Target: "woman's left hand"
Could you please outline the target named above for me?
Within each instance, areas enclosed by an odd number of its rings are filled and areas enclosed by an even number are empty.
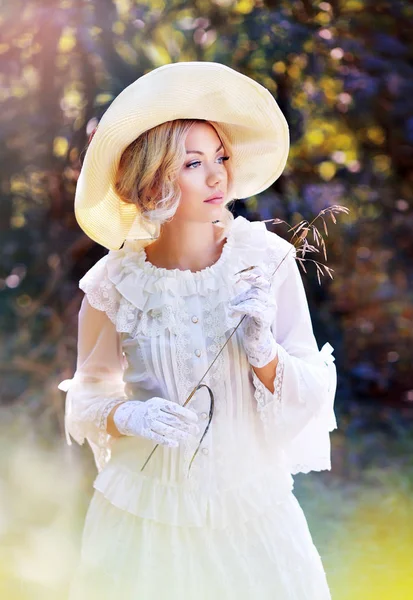
[[[239,314],[240,318],[244,315],[246,316],[241,325],[243,344],[251,366],[263,367],[277,356],[277,345],[270,327],[274,324],[277,307],[275,300],[271,295],[271,284],[261,268],[257,266],[250,270],[239,274],[239,278],[251,285],[248,290],[237,295],[230,301],[229,312],[231,316]]]

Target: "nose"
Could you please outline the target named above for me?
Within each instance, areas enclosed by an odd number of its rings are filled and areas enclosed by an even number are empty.
[[[221,165],[214,165],[208,174],[207,178],[207,182],[208,186],[214,187],[221,184],[227,180],[227,174],[225,166]]]

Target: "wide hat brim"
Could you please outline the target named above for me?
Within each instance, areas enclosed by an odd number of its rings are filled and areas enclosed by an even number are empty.
[[[204,119],[210,121],[218,131],[227,136],[232,146],[231,161],[234,175],[233,198],[245,199],[268,188],[281,174],[285,166],[289,150],[289,132],[287,122],[276,101],[267,89],[252,79],[221,63],[192,61],[173,63],[159,67],[142,76],[123,90],[113,101],[102,117],[86,153],[76,189],[75,200],[75,215],[80,226],[90,238],[109,249],[119,249],[126,238],[147,239],[156,233],[156,228],[143,223],[135,205],[122,202],[115,190],[115,179],[121,155],[127,146],[144,132],[164,122],[179,119]]]

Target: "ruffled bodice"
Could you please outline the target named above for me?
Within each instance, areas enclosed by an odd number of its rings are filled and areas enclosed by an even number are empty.
[[[211,266],[198,271],[159,268],[149,262],[141,242],[126,242],[122,249],[110,252],[93,266],[79,283],[87,298],[90,312],[107,319],[98,325],[96,342],[83,368],[81,359],[67,395],[66,430],[81,444],[85,438],[91,444],[100,473],[93,484],[114,504],[135,514],[181,525],[223,527],[230,519],[243,520],[271,503],[279,501],[293,486],[292,472],[330,468],[329,432],[336,425],[332,406],[335,388],[335,372],[330,349],[326,346],[319,353],[313,334],[304,292],[296,264],[294,247],[258,222],[251,223],[239,216],[230,225],[220,259]],[[189,463],[199,443],[197,437],[177,448],[158,447],[143,471],[142,467],[155,444],[145,438],[112,438],[105,431],[106,416],[114,405],[122,399],[146,400],[156,395],[182,404],[200,381],[207,384],[214,393],[215,409],[210,426],[188,474]],[[278,306],[278,316],[272,327],[279,349],[279,363],[273,394],[262,384],[249,364],[243,349],[240,328],[231,336],[239,319],[228,314],[229,300],[249,286],[246,282],[237,282],[237,271],[258,264],[271,277],[272,287]],[[189,406],[198,413],[202,436],[209,415],[210,401],[207,391],[201,388],[192,398]],[[119,347],[118,358],[106,359],[95,348],[103,344],[108,347],[110,335]]]
[[[122,249],[110,252],[93,266],[80,281],[79,286],[86,292],[91,305],[100,310],[104,310],[115,325],[117,330],[135,336],[140,332],[150,336],[158,335],[165,327],[175,334],[182,325],[182,308],[185,312],[185,298],[195,295],[204,298],[208,298],[212,310],[221,305],[225,314],[222,324],[226,329],[234,328],[238,320],[227,315],[227,302],[237,293],[248,286],[242,283],[236,285],[237,271],[255,264],[263,265],[272,273],[285,255],[289,252],[294,253],[293,246],[278,236],[268,231],[264,223],[260,222],[251,223],[242,217],[238,217],[231,225],[220,257],[216,263],[199,271],[160,268],[153,265],[148,261],[142,242],[126,241]],[[274,285],[280,284],[287,271],[284,262],[273,279]]]

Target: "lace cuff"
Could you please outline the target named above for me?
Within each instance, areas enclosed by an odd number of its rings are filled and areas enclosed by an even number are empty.
[[[95,463],[99,472],[100,472],[110,459],[112,446],[115,438],[106,431],[107,427],[107,419],[112,409],[123,401],[122,397],[107,402],[102,410],[98,425],[99,431],[98,430],[97,445],[92,440],[88,438],[88,442],[92,449],[94,455]]]
[[[71,437],[81,446],[86,438],[93,452],[98,472],[103,468],[110,458],[112,445],[115,438],[107,432],[107,419],[112,409],[126,399],[120,394],[116,394],[116,397],[106,397],[96,395],[97,390],[93,393],[73,379],[62,382],[58,387],[67,392],[65,410],[65,432],[67,444],[72,445]]]
[[[261,381],[256,374],[254,370],[252,370],[253,382],[255,389],[254,396],[257,403],[257,409],[260,414],[262,419],[264,420],[266,416],[264,411],[269,403],[279,407],[281,402],[282,386],[284,371],[284,359],[283,352],[277,343],[278,361],[275,378],[273,383],[274,385],[274,392],[272,393]]]

